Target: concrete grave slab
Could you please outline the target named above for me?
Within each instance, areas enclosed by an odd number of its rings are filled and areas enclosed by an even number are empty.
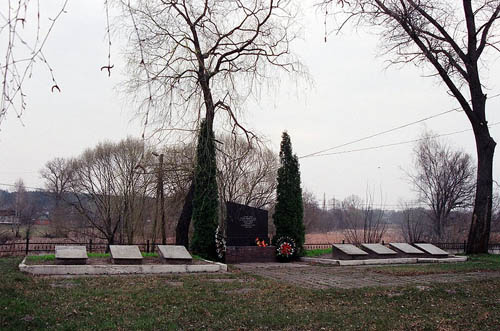
[[[390,243],[389,245],[394,248],[402,252],[403,253],[411,255],[416,255],[421,254],[419,255],[425,254],[424,251],[422,251],[414,247],[407,243]]]
[[[142,264],[143,257],[137,245],[110,245],[110,251],[113,261],[113,263],[118,264]]]
[[[61,264],[86,264],[88,257],[85,246],[63,246],[55,245],[55,253],[56,263]]]
[[[351,244],[333,244],[332,246],[337,249],[348,255],[368,255],[368,253],[355,246]]]
[[[348,259],[353,259],[366,258],[368,255],[368,253],[355,246],[351,244],[333,244],[332,247],[332,255],[334,259],[339,259],[343,260]]]
[[[192,263],[192,257],[185,247],[181,245],[158,245],[159,255],[163,258],[164,262],[171,264],[188,264]]]
[[[367,249],[376,254],[381,255],[397,255],[397,252],[383,245],[379,244],[362,244],[362,247]]]
[[[423,243],[418,243],[420,244],[413,244],[416,246],[427,253],[433,256],[447,256],[450,254],[449,253],[435,246],[435,245]]]
[[[351,260],[340,260],[320,258],[308,258],[304,257],[300,259],[305,262],[315,263],[336,265],[341,266],[350,266],[373,265],[402,264],[432,263],[452,263],[463,262],[467,261],[467,256],[452,256],[447,258],[416,258],[418,257],[410,258],[397,258],[375,259]]]

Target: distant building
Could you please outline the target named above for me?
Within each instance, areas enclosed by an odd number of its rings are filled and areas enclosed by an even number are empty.
[[[37,225],[50,225],[51,221],[50,222],[49,214],[48,212],[44,212],[36,218],[35,217],[34,224]]]
[[[15,210],[11,209],[3,209],[5,210],[0,209],[0,224],[11,225],[21,224],[19,219],[16,215]]]

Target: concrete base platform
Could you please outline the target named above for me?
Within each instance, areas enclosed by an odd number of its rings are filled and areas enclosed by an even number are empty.
[[[140,265],[26,265],[24,258],[19,267],[20,271],[29,273],[35,275],[112,275],[135,274],[158,274],[181,273],[216,272],[222,272],[227,271],[227,265],[221,263],[204,260],[210,263],[205,265],[168,265],[164,264]]]
[[[380,259],[353,260],[339,260],[319,258],[311,258],[305,257],[300,260],[307,262],[311,262],[325,264],[329,264],[343,266],[377,265],[398,264],[406,264],[429,263],[448,263],[463,262],[467,261],[467,256],[454,256],[446,258],[402,258]]]

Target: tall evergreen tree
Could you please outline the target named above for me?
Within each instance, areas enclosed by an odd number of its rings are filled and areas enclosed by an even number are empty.
[[[198,138],[197,153],[194,180],[194,192],[192,218],[194,229],[191,248],[194,253],[207,258],[215,258],[215,234],[218,223],[218,192],[216,178],[216,167],[215,140],[213,131],[209,128],[206,120],[203,120],[201,124]]]
[[[303,222],[303,210],[302,195],[300,175],[299,164],[297,156],[292,154],[292,149],[290,137],[287,132],[283,132],[280,150],[280,167],[278,171],[277,183],[277,200],[273,217],[276,230],[276,234],[275,238],[279,239],[281,237],[288,236],[295,240],[297,247],[296,253],[298,255],[302,253],[305,240],[305,228]]]

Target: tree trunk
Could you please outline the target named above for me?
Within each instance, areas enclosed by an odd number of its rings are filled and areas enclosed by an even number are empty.
[[[194,184],[194,180],[192,180],[188,193],[185,199],[183,207],[176,229],[176,245],[182,245],[189,249],[189,229],[191,221],[193,208]]]
[[[489,134],[487,125],[483,124],[475,127],[474,133],[475,133],[478,162],[476,194],[471,224],[466,250],[467,254],[487,253],[489,240],[491,219],[492,197],[493,171],[492,173],[494,151],[496,144]]]

